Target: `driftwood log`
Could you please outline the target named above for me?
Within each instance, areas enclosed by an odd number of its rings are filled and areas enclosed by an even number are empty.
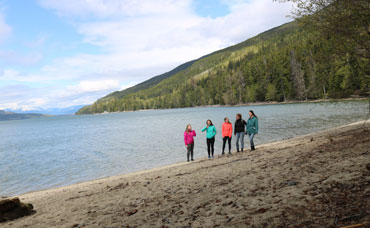
[[[0,200],[0,222],[4,222],[12,220],[36,213],[33,209],[33,205],[31,204],[27,204],[20,202],[19,198],[14,198],[10,199]]]

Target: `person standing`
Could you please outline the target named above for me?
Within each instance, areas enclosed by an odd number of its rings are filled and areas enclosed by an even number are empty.
[[[213,124],[211,120],[207,120],[206,122],[206,126],[201,130],[202,132],[206,131],[207,148],[208,152],[208,158],[214,157],[214,145],[215,141],[216,129]]]
[[[236,137],[236,142],[237,152],[239,152],[239,141],[240,139],[241,151],[243,151],[244,147],[244,137],[245,131],[246,121],[242,119],[242,115],[240,114],[236,114],[236,120],[234,124],[234,134]]]
[[[222,132],[223,142],[222,155],[224,155],[225,145],[226,145],[226,141],[228,142],[229,150],[229,154],[231,154],[231,142],[233,129],[232,125],[229,121],[229,118],[227,117],[224,118],[224,123],[222,125]]]
[[[258,133],[258,118],[255,114],[253,110],[250,110],[249,112],[249,116],[250,116],[248,120],[247,119],[247,124],[246,131],[249,137],[251,149],[252,151],[256,149],[255,148],[254,144],[253,139],[256,133],[257,135]]]
[[[195,130],[192,130],[192,128],[190,124],[189,123],[186,127],[184,134],[184,139],[185,145],[187,149],[187,160],[189,163],[189,156],[191,157],[191,161],[195,161],[193,159],[194,141],[194,136],[195,138],[196,134]]]

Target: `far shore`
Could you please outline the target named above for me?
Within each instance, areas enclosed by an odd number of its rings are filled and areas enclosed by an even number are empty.
[[[158,168],[86,182],[58,188],[23,194],[18,197],[24,202],[33,204],[37,213],[11,222],[0,223],[0,227],[130,227],[345,227],[368,227],[370,220],[370,120],[355,123],[319,132],[257,146],[255,151],[246,151],[227,156],[220,156],[214,159],[200,159],[193,162],[184,162]]]
[[[244,103],[240,104],[230,105],[207,105],[190,107],[174,108],[162,109],[164,108],[158,109],[143,109],[137,110],[123,111],[119,111],[111,112],[105,111],[102,113],[92,113],[95,115],[103,114],[116,113],[134,112],[143,111],[165,110],[174,109],[195,108],[200,108],[221,107],[233,107],[254,106],[275,105],[289,104],[310,103],[334,102],[349,101],[361,101],[370,100],[370,97],[355,97],[357,98],[352,98],[332,99],[328,99],[306,100],[292,100],[280,102],[275,101],[255,102]],[[82,115],[87,115],[85,114],[79,114]]]

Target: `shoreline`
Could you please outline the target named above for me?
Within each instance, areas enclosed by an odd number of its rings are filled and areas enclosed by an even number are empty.
[[[27,192],[20,194],[16,194],[12,196],[0,196],[0,199],[3,198],[21,197],[24,195],[41,193],[42,192],[52,192],[69,188],[74,188],[74,186],[86,185],[93,184],[97,182],[107,182],[125,177],[129,177],[137,175],[141,175],[152,172],[159,171],[176,167],[179,167],[193,163],[205,161],[210,160],[205,156],[198,159],[193,162],[179,162],[163,166],[152,168],[121,174],[99,178],[94,179],[75,183],[72,184],[59,186],[43,189]],[[275,141],[270,142],[256,146],[256,148],[263,148],[275,145],[281,144],[282,142],[292,140],[304,138],[327,132],[341,129],[345,127],[355,126],[363,123],[370,122],[370,121],[363,120],[365,121],[360,121],[324,130],[296,136],[291,138]],[[219,155],[215,155],[214,159],[223,158]],[[233,155],[237,151],[232,151]]]
[[[370,171],[368,175],[362,165],[369,163],[370,143],[368,139],[370,128],[370,121],[361,121],[322,131],[257,146],[255,152],[249,151],[212,159],[203,158],[190,163],[182,162],[156,168],[74,184],[67,186],[27,193],[17,196],[23,201],[34,204],[36,214],[13,221],[0,224],[5,227],[115,227],[127,224],[131,227],[178,227],[190,224],[195,227],[202,226],[211,227],[219,225],[223,227],[232,227],[238,224],[272,227],[286,223],[291,224],[295,221],[297,225],[307,224],[304,220],[297,219],[289,211],[293,204],[303,210],[312,210],[306,206],[324,196],[325,189],[338,184],[354,184],[360,176],[365,181],[370,181]],[[370,188],[365,185],[363,194],[370,196]],[[312,217],[311,224],[315,224],[314,217],[316,213],[308,213],[307,217]],[[325,224],[334,221],[331,214],[327,220]],[[318,186],[316,190],[312,190],[312,185]],[[294,184],[287,188],[290,180]],[[350,147],[346,148],[347,143],[353,143]],[[327,165],[332,169],[325,171]],[[363,217],[369,219],[370,213]],[[193,213],[201,215],[195,217]]]
[[[230,105],[206,105],[200,106],[186,107],[170,108],[164,109],[166,108],[156,109],[143,109],[137,110],[123,111],[119,111],[111,112],[105,111],[101,113],[80,114],[76,114],[76,113],[73,115],[101,115],[117,113],[141,112],[145,111],[164,110],[178,109],[191,108],[200,108],[221,107],[234,107],[255,106],[274,105],[295,104],[313,103],[332,102],[353,101],[361,101],[370,100],[370,97],[359,97],[357,98],[351,98],[331,99],[327,99],[305,100],[294,100],[283,102],[272,101],[258,102],[253,102],[240,104]]]

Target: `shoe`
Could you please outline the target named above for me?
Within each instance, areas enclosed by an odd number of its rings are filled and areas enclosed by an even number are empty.
[[[256,149],[255,148],[253,145],[251,148],[252,151]]]
[[[241,152],[243,152],[243,148],[241,148]]]
[[[238,148],[237,151],[238,152],[240,152]]]
[[[208,157],[209,160],[211,158],[209,154]]]
[[[225,153],[223,151],[221,155],[224,155]]]
[[[189,159],[186,161],[189,162]]]
[[[194,161],[194,159],[191,159],[191,161]]]
[[[230,155],[233,153],[229,152],[229,156]]]

